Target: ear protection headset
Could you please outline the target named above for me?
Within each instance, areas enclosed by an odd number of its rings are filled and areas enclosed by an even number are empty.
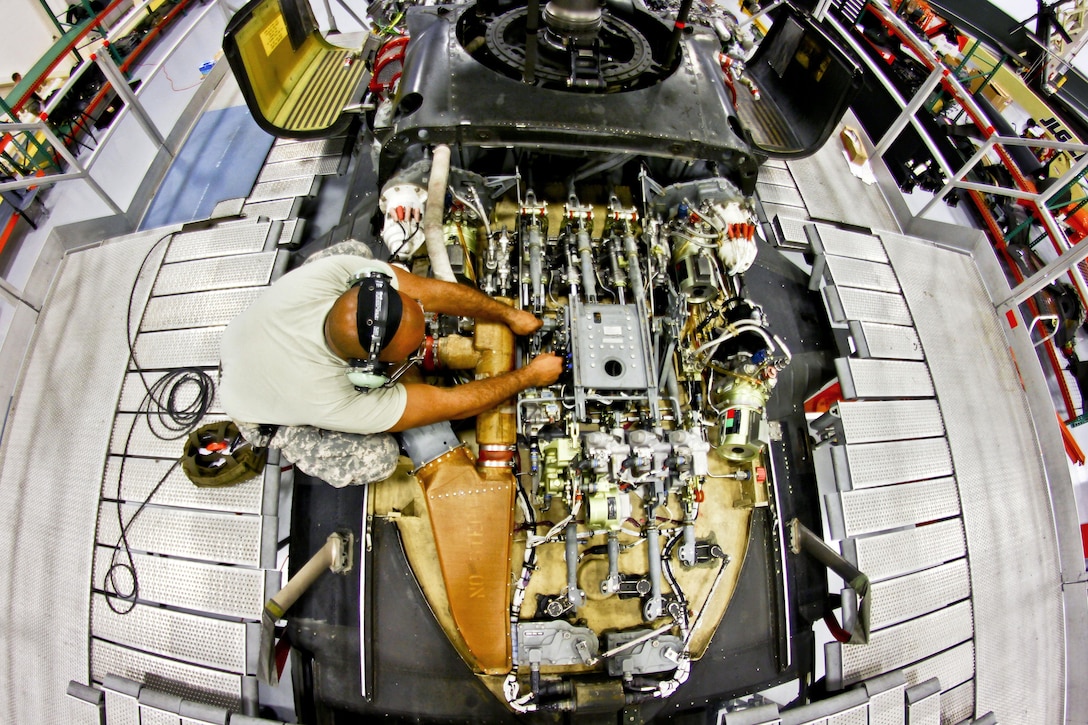
[[[349,289],[358,288],[356,328],[360,346],[367,351],[367,359],[351,359],[346,374],[349,381],[359,390],[367,390],[381,387],[389,381],[385,372],[385,366],[379,359],[380,352],[396,331],[388,329],[391,316],[391,304],[397,307],[395,318],[399,321],[400,296],[392,287],[390,278],[381,271],[369,270],[358,273],[348,280]]]
[[[379,360],[380,352],[393,338],[398,331],[403,310],[402,301],[389,276],[380,270],[369,270],[358,273],[348,280],[349,288],[358,288],[356,326],[359,343],[368,353],[367,359],[351,359],[345,375],[352,384],[362,392],[392,384],[419,360],[419,356],[412,357],[390,374],[387,365]]]

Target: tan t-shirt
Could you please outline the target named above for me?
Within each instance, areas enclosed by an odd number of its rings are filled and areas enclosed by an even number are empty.
[[[403,415],[408,395],[401,384],[360,393],[345,376],[347,362],[330,352],[324,338],[324,320],[336,298],[348,288],[348,281],[355,273],[368,269],[381,270],[392,276],[394,289],[397,281],[391,267],[380,261],[354,256],[330,256],[310,262],[282,276],[226,327],[221,343],[222,374],[219,392],[223,408],[232,419],[257,424],[306,425],[353,433],[374,433],[389,430]]]

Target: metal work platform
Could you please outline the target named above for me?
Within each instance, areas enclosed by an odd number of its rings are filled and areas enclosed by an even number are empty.
[[[872,632],[868,645],[829,643],[824,651],[830,699],[784,712],[774,705],[725,715],[724,722],[1061,722],[1071,717],[1067,683],[1080,684],[1083,664],[1066,642],[1085,633],[1083,563],[1069,564],[1068,499],[1053,455],[1055,423],[1033,365],[1023,323],[1013,328],[993,308],[985,259],[949,247],[936,235],[903,235],[875,190],[850,177],[834,141],[812,161],[770,163],[757,189],[780,248],[813,253],[812,281],[847,344],[838,368],[845,399],[817,428],[828,439],[816,448],[827,538],[871,580]],[[274,146],[267,167],[276,166],[241,207],[241,218],[194,231],[162,230],[115,239],[67,255],[46,301],[18,384],[0,452],[0,514],[11,524],[0,531],[14,573],[0,583],[0,643],[27,653],[1,661],[0,721],[16,723],[231,722],[237,712],[256,714],[255,642],[262,603],[277,587],[278,467],[271,465],[263,478],[215,493],[195,488],[172,466],[182,444],[161,438],[142,402],[148,386],[181,367],[215,372],[222,326],[282,269],[282,252],[297,239],[300,202],[333,167],[329,146],[309,142]],[[125,590],[135,585],[140,586],[133,606],[111,607],[103,583]],[[126,568],[109,572],[127,545]],[[847,591],[843,606],[848,617],[856,604]],[[205,419],[222,418],[214,399]],[[845,216],[841,200],[859,201]]]
[[[177,465],[185,441],[148,402],[149,390],[184,370],[217,378],[219,338],[226,324],[287,267],[286,247],[297,245],[299,194],[312,194],[322,175],[337,172],[328,141],[317,147],[283,143],[273,146],[270,179],[256,184],[253,197],[237,204],[242,216],[193,229],[165,228],[109,240],[66,256],[41,314],[16,392],[0,454],[0,485],[12,492],[0,506],[6,520],[36,525],[7,527],[1,535],[17,567],[0,589],[6,615],[0,636],[7,643],[29,644],[17,632],[37,631],[32,657],[8,658],[0,679],[9,693],[23,692],[20,682],[36,682],[33,692],[69,693],[70,697],[11,696],[0,701],[0,720],[7,722],[239,722],[258,713],[256,663],[262,607],[282,583],[277,566],[280,469],[271,459],[263,476],[226,489],[196,488]],[[173,390],[181,406],[195,399],[197,383],[182,382]],[[203,419],[190,426],[225,418],[214,396]],[[282,219],[266,213],[278,204]]]
[[[1054,410],[1049,399],[1028,401],[1012,351],[1025,328],[1012,329],[999,317],[983,279],[992,277],[992,260],[958,250],[936,231],[923,237],[903,235],[885,207],[879,193],[851,176],[835,142],[807,161],[787,163],[807,213],[782,206],[780,192],[764,208],[780,249],[807,251],[812,265],[811,288],[821,290],[831,321],[842,329],[847,348],[836,365],[844,399],[813,424],[822,441],[816,451],[828,538],[871,579],[871,635],[868,645],[829,643],[825,649],[829,689],[847,688],[893,671],[902,671],[910,688],[931,682],[923,721],[950,723],[986,717],[988,721],[1056,723],[1066,721],[1067,613],[1063,605],[1063,574],[1056,521],[1068,521],[1068,511],[1054,511],[1054,490],[1070,483],[1051,479],[1063,466],[1046,464],[1038,410]],[[852,620],[857,602],[852,590],[844,590],[844,613]]]

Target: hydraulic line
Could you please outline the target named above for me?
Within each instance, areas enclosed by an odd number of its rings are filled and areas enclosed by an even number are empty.
[[[580,227],[576,232],[577,246],[581,267],[582,281],[586,302],[592,304],[597,303],[597,295],[595,283],[595,276],[592,253],[592,242],[589,232],[584,227]]]
[[[432,162],[427,191],[427,201],[423,219],[424,237],[433,274],[438,279],[450,282],[456,282],[446,249],[443,231],[443,224],[445,209],[445,199],[449,176],[451,151],[448,145],[441,144],[434,147],[432,155]]]

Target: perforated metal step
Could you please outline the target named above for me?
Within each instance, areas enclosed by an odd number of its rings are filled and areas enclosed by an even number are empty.
[[[907,725],[941,725],[941,715],[940,698],[941,686],[938,680],[931,679],[907,689],[905,694],[906,700],[906,719]]]
[[[191,367],[202,368],[217,368],[219,364],[219,345],[225,327],[199,328],[146,333],[138,335],[134,346],[139,367],[149,371]]]
[[[118,723],[122,725],[142,725],[140,717],[140,708],[138,702],[135,698],[123,696],[107,690],[104,697],[106,724]]]
[[[975,713],[976,687],[976,680],[970,680],[952,689],[941,691],[941,723],[962,723],[973,717]]]
[[[934,397],[933,383],[926,363],[914,361],[884,360],[850,358],[841,358],[836,360],[835,364],[844,397],[848,399],[915,398]]]
[[[939,611],[871,633],[868,645],[846,645],[836,642],[826,644],[825,653],[828,657],[830,675],[832,662],[842,662],[842,683],[847,685],[909,665],[969,639],[973,636],[974,628],[970,601],[963,601]]]
[[[915,684],[931,678],[937,678],[945,688],[950,689],[973,678],[975,669],[975,654],[973,641],[967,641],[931,657],[922,660],[904,668],[903,671],[908,683]]]
[[[340,156],[322,156],[320,157],[310,157],[267,164],[263,168],[257,179],[257,184],[299,177],[309,177],[334,175],[338,173],[342,160]]]
[[[152,298],[148,303],[140,326],[141,332],[147,332],[215,326],[224,326],[249,307],[263,289],[258,287],[245,287],[174,295]]]
[[[958,491],[953,477],[932,480],[875,487],[837,493],[842,512],[844,528],[841,532],[833,524],[830,531],[835,538],[840,539],[850,536],[858,536],[958,516],[960,512]]]
[[[120,508],[127,526],[126,536],[130,548],[135,551],[182,557],[213,563],[233,564],[254,567],[267,566],[273,559],[275,551],[275,517],[246,516],[150,506],[144,508],[136,519],[131,521],[139,506],[132,504],[122,504]],[[110,502],[102,502],[99,511],[97,542],[106,546],[117,546],[120,541],[120,527],[118,521],[118,506]]]
[[[291,197],[261,202],[246,202],[242,208],[242,216],[252,218],[262,217],[272,220],[286,220],[298,217],[303,203],[303,197]]]
[[[153,295],[170,295],[203,291],[268,285],[277,259],[277,252],[260,252],[256,253],[189,261],[163,265],[160,270],[153,289]]]
[[[807,250],[810,246],[804,228],[806,223],[804,219],[782,214],[775,214],[772,221],[780,246],[791,249]]]
[[[850,320],[848,324],[858,357],[869,358],[915,360],[924,360],[924,353],[916,330],[909,326],[885,324],[877,322]]]
[[[156,655],[204,667],[209,667],[239,674],[248,674],[246,655],[250,639],[257,635],[255,623],[234,622],[138,604],[131,606],[124,602],[114,602],[114,608],[110,607],[104,595],[98,594],[91,598],[91,630],[96,638]]]
[[[916,440],[883,442],[864,444],[851,444],[833,447],[832,455],[837,483],[842,490],[859,489],[950,476],[953,472],[952,461],[947,441],[944,437]]]
[[[757,183],[756,195],[760,201],[775,204],[779,204],[796,207],[804,209],[805,205],[804,201],[799,191],[794,186],[779,186],[771,184]]]
[[[320,180],[313,177],[299,177],[299,178],[271,181],[254,185],[251,194],[247,198],[247,202],[257,202],[294,197],[310,197],[315,196],[320,185]]]
[[[163,427],[163,423],[156,415],[138,414],[118,414],[115,419],[109,452],[113,455],[139,456],[164,459],[177,459],[182,455],[185,441],[189,430],[208,423],[227,419],[223,416],[207,416],[185,431],[173,432]]]
[[[904,675],[900,670],[864,681],[863,686],[869,697],[869,718],[868,725],[903,725],[904,692],[907,686]]]
[[[149,389],[155,392],[155,385],[164,377],[175,371],[158,370],[143,373],[131,372],[126,374],[118,406],[118,412],[136,412],[141,410],[149,393]],[[163,384],[162,392],[168,397],[173,394],[178,409],[186,409],[195,404],[200,388],[196,376],[182,377],[180,373],[171,380]],[[209,413],[223,413],[218,397],[218,369],[206,368],[202,371],[209,376],[216,388],[209,409]]]
[[[280,586],[279,572],[236,566],[226,566],[171,557],[156,556],[133,552],[133,562],[139,581],[139,594],[141,601],[252,621],[260,621],[264,603]],[[109,572],[114,550],[110,547],[98,546],[95,552],[93,588],[101,590]],[[131,592],[130,579],[125,578],[125,571],[115,569],[116,591]],[[121,552],[118,560],[128,564],[128,558]]]
[[[833,255],[886,263],[888,259],[884,246],[878,237],[872,235],[840,229],[832,226],[816,223],[810,223],[805,226],[814,253]]]
[[[806,208],[761,202],[759,207],[762,211],[761,217],[769,220],[778,217],[787,217],[803,219],[807,220],[808,216]],[[789,245],[785,248],[790,248],[808,250],[809,248],[807,242],[802,245]]]
[[[265,161],[266,165],[292,160],[342,154],[347,141],[346,136],[326,139],[308,140],[298,140],[278,139],[270,151]]]
[[[829,314],[834,322],[845,323],[852,321],[863,321],[908,326],[912,325],[912,318],[902,295],[847,287],[840,288],[835,285],[825,285],[821,290],[828,307]]]
[[[945,432],[942,418],[936,399],[916,400],[846,401],[835,404],[841,426],[842,441],[846,443],[861,443],[942,436]]]
[[[1006,320],[998,314],[972,257],[899,235],[882,235],[925,345],[956,465],[964,525],[970,548],[973,605],[976,613],[976,656],[980,665],[975,682],[978,700],[1003,713],[1002,720],[1060,722],[1063,716],[1061,704],[1068,690],[1062,685],[1071,652],[1063,617],[1061,562],[1066,560],[1056,544],[1052,482],[1045,472],[1050,464],[1065,467],[1065,462],[1044,464],[1037,437],[1040,429],[1031,423],[1034,406],[1029,406],[1019,374],[1026,368],[1010,356]],[[1052,423],[1054,412],[1045,413],[1034,411]],[[1010,597],[1009,592],[1030,592],[1030,596]]]
[[[249,718],[236,714],[221,706],[193,700],[155,689],[153,685],[146,685],[110,674],[102,684],[101,689],[105,702],[105,720],[101,725],[225,725],[233,717],[238,725],[242,720],[257,725],[261,723],[268,725],[274,721]],[[243,680],[247,682],[253,679],[248,677]]]
[[[107,460],[102,487],[102,498],[139,503],[146,500],[154,489],[153,501],[158,505],[249,514],[274,513],[274,511],[265,511],[265,486],[277,487],[278,466],[266,466],[266,474],[226,487],[198,487],[191,482],[177,463],[177,459],[136,458],[111,455]],[[119,479],[123,474],[123,484],[118,486]]]
[[[116,675],[146,684],[153,683],[156,689],[200,702],[207,702],[237,711],[241,709],[243,685],[241,676],[179,662],[151,655],[105,641],[92,638],[90,655],[92,680],[100,683],[109,675]]]
[[[281,233],[277,244],[282,247],[294,247],[298,245],[304,224],[304,220],[300,218],[295,218],[284,220]]]
[[[275,244],[269,242],[269,236],[273,226],[271,221],[255,221],[246,219],[238,222],[224,223],[208,229],[177,234],[171,241],[163,262],[168,263],[259,252]]]
[[[874,631],[936,611],[970,596],[969,572],[966,559],[959,559],[949,563],[901,577],[878,582],[872,585],[871,592],[872,599],[871,626]]]
[[[789,170],[785,167],[779,168],[764,165],[759,168],[758,182],[762,184],[781,186],[796,189],[796,184]]]
[[[882,263],[823,254],[823,275],[829,284],[833,284],[840,288],[853,288],[895,293],[900,293],[899,284],[890,265]]]
[[[906,530],[851,539],[842,542],[843,555],[852,561],[874,582],[894,576],[898,576],[942,564],[966,556],[966,546],[962,520],[955,518]]]
[[[752,721],[738,719],[732,720],[726,718],[725,723],[760,723],[788,725],[825,725],[829,723],[860,724],[867,725],[871,722],[868,698],[864,690],[859,688],[838,693],[827,698],[783,711],[780,718],[761,719]],[[737,715],[742,715],[746,711],[742,711]]]

